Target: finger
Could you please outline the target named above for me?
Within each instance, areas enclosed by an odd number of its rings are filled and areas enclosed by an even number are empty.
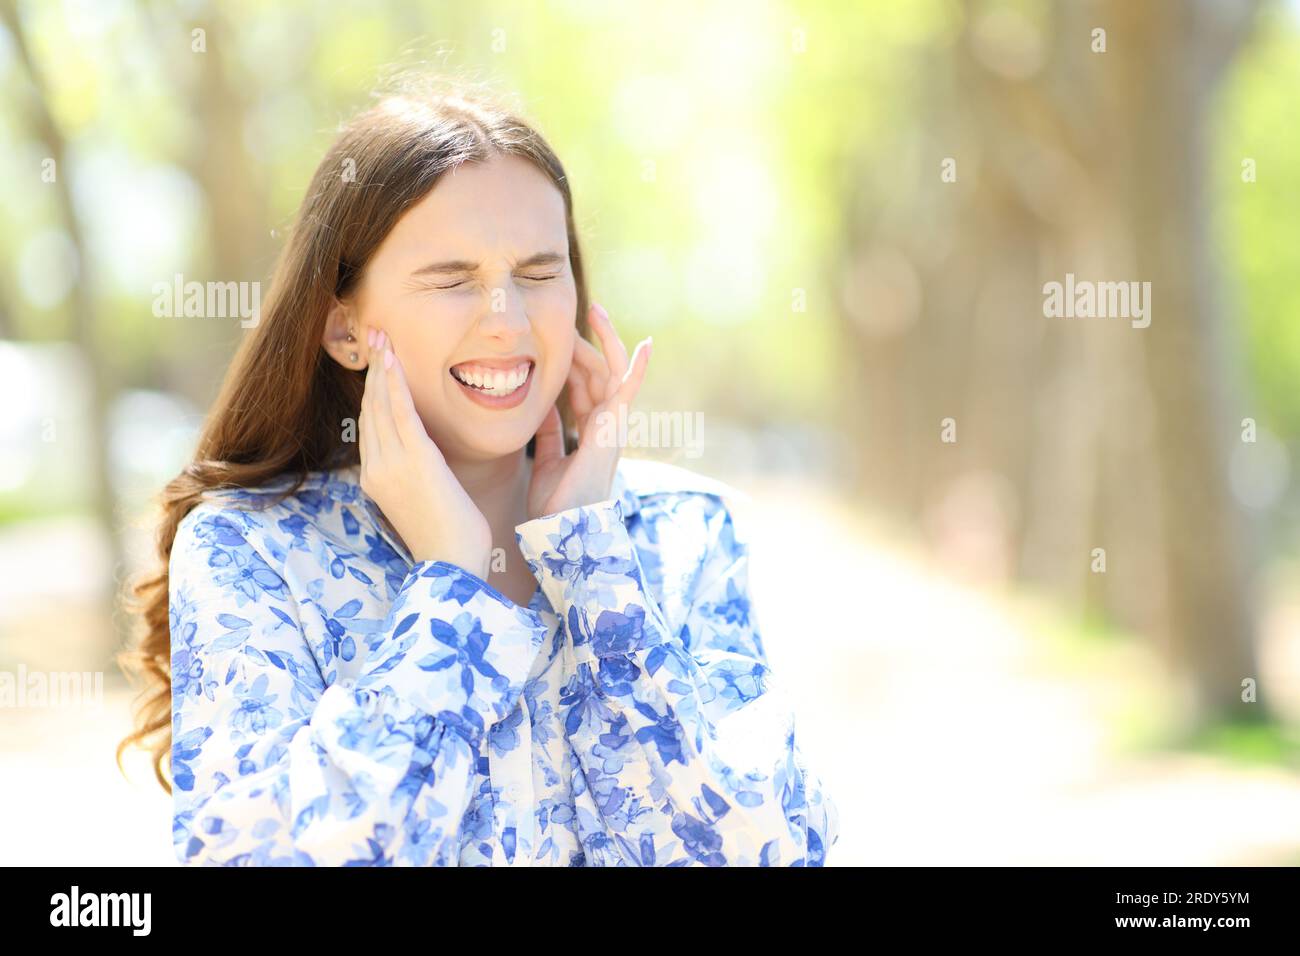
[[[588,414],[597,403],[589,373],[575,364],[571,369],[567,380],[569,403],[576,417],[581,418]]]
[[[620,402],[630,404],[638,393],[645,376],[653,346],[652,337],[648,337],[638,344],[634,352],[630,366],[616,393]]]
[[[358,419],[358,427],[361,449],[361,457],[363,465],[368,461],[373,463],[379,457],[380,449],[373,422],[375,417],[375,402],[377,370],[380,366],[374,346],[376,334],[375,329],[370,329],[368,337],[368,349],[366,373],[360,412]]]
[[[377,337],[377,351],[375,391],[373,402],[373,423],[381,454],[397,450],[400,444],[393,415],[388,368],[392,363],[391,343],[385,332],[378,332]]]
[[[628,368],[628,357],[626,349],[613,328],[612,321],[600,306],[593,306],[594,328],[600,341],[605,360],[609,369],[610,378],[605,384],[604,398],[609,398],[622,380]]]
[[[592,327],[596,333],[611,380],[620,381],[626,371],[628,358],[626,349],[613,326],[612,320],[605,309],[597,304],[593,309],[594,320]]]
[[[629,368],[625,375],[621,384],[625,384],[633,378],[643,379],[653,347],[653,338],[649,336],[637,345],[632,356]]]
[[[386,373],[388,380],[391,408],[397,435],[406,447],[413,448],[426,434],[413,402],[405,376],[402,364],[396,353],[392,353],[392,362]]]
[[[363,409],[358,415],[356,420],[358,452],[360,462],[363,467],[373,460],[375,454],[368,426],[366,413]]]
[[[562,420],[557,407],[553,405],[550,409],[537,433],[534,451],[534,459],[536,463],[542,463],[564,458],[564,445]]]
[[[590,401],[593,406],[603,400],[610,375],[609,367],[601,353],[589,342],[582,338],[575,350],[573,368],[579,372],[586,392],[590,397]]]
[[[599,375],[608,374],[608,365],[600,351],[586,338],[578,337],[575,346],[573,358],[574,363],[590,374]]]

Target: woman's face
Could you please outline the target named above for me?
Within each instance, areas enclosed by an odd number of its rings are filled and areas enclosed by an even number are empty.
[[[465,164],[443,175],[427,196],[403,215],[385,238],[364,270],[354,301],[362,344],[370,328],[386,331],[402,363],[416,409],[432,439],[448,459],[480,462],[522,449],[535,434],[567,379],[576,342],[577,291],[570,265],[563,197],[545,174],[523,158],[506,154],[478,164]]]

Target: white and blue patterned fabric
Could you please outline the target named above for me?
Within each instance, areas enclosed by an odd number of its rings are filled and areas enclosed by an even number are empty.
[[[747,549],[726,502],[728,487],[675,466],[622,459],[610,500],[527,521],[515,529],[521,549],[539,585],[527,607],[518,606],[476,575],[446,562],[414,562],[358,482],[357,467],[313,473],[291,496],[275,501],[285,484],[212,492],[180,523],[170,558],[174,843],[180,861],[200,865],[603,866],[823,866],[840,829],[837,808],[796,744],[793,712],[775,683],[750,603]]]

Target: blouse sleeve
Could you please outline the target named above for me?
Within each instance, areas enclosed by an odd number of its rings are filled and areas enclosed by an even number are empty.
[[[511,712],[546,631],[536,614],[513,604],[476,576],[445,562],[422,562],[411,567],[382,625],[367,640],[360,676],[326,685],[299,620],[299,607],[308,603],[293,574],[282,577],[268,558],[277,548],[248,513],[204,505],[191,512],[178,528],[170,563],[173,712],[174,843],[181,863],[212,865],[456,865],[461,820],[471,797],[475,754],[485,729]]]
[[[643,570],[616,499],[532,520],[517,528],[523,551],[554,608],[562,614],[579,669],[580,691],[573,695],[565,726],[602,820],[591,822],[596,844],[583,847],[614,865],[824,866],[827,849],[838,839],[839,811],[795,744],[793,708],[773,678],[748,598],[748,548],[736,538],[731,514],[720,497],[692,495],[705,513],[700,569],[692,582],[664,582],[665,591],[682,588],[682,626],[673,629],[647,590]]]

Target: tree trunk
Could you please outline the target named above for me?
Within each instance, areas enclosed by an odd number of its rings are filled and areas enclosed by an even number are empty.
[[[93,267],[70,188],[65,139],[48,106],[49,99],[43,73],[33,59],[31,47],[11,0],[0,1],[0,17],[12,38],[22,68],[26,73],[32,88],[31,119],[33,136],[45,144],[56,166],[53,186],[61,222],[76,253],[78,275],[71,294],[71,340],[79,347],[88,371],[87,391],[90,399],[88,452],[85,464],[90,485],[91,505],[104,534],[113,575],[112,613],[113,631],[119,645],[127,634],[127,623],[115,598],[125,582],[125,561],[110,472],[110,428],[108,416],[116,391],[113,372],[104,360],[97,333]],[[96,648],[103,669],[109,669],[117,647]]]
[[[1204,129],[1216,80],[1248,30],[1254,2],[1209,5],[1198,0],[1101,1],[1048,6],[1046,29],[1007,10],[968,2],[963,31],[952,48],[930,54],[917,100],[928,113],[909,138],[883,144],[860,168],[881,168],[883,156],[918,173],[877,187],[865,179],[849,234],[841,301],[851,380],[860,383],[852,428],[861,437],[863,486],[874,501],[929,525],[936,511],[957,524],[985,524],[1005,536],[1021,577],[1054,594],[1069,614],[1100,610],[1109,621],[1149,633],[1188,690],[1188,728],[1225,718],[1268,718],[1267,704],[1242,705],[1241,680],[1256,676],[1247,526],[1226,482],[1229,441],[1225,320],[1207,247]],[[1064,280],[1067,272],[1084,281],[1150,281],[1154,306],[1149,328],[1134,328],[1128,318],[1052,318],[1043,316],[1043,283]],[[957,182],[943,182],[939,165],[948,156],[956,161]],[[940,442],[940,421],[955,419],[957,442]],[[1093,51],[1093,30],[1106,29],[1106,52]],[[1092,570],[1094,548],[1105,549],[1106,572]],[[1010,506],[994,506],[1004,486]]]

